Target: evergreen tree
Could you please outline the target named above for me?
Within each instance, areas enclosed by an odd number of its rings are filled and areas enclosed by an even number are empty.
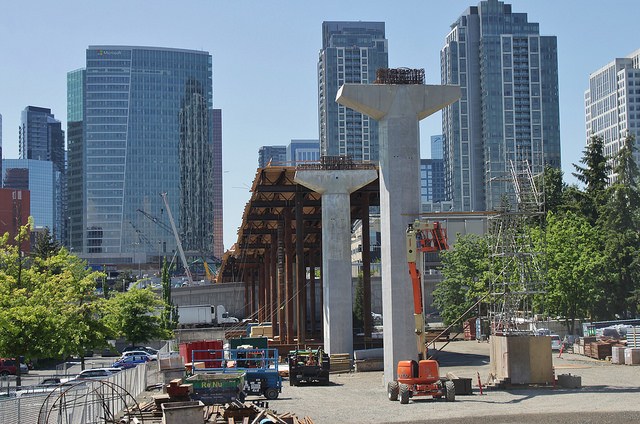
[[[607,157],[604,153],[604,141],[602,137],[598,136],[592,136],[583,152],[583,156],[580,162],[585,166],[573,165],[576,170],[573,174],[577,179],[585,185],[585,196],[577,199],[581,204],[582,209],[593,225],[597,221],[599,214],[599,207],[605,203],[606,196],[605,192],[608,182],[608,175],[610,167],[607,161]]]
[[[610,279],[605,286],[606,294],[606,302],[603,306],[605,311],[623,318],[635,316],[636,310],[636,303],[628,301],[633,291],[640,286],[637,282],[640,281],[640,221],[639,217],[640,205],[640,196],[638,186],[639,169],[634,159],[634,138],[628,135],[615,158],[615,166],[614,171],[615,181],[607,190],[607,201],[603,208],[603,212],[599,220],[599,225],[606,235],[604,249],[607,256],[608,270],[606,274]]]

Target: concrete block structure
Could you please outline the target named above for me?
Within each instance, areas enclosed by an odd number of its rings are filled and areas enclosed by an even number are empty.
[[[355,84],[344,84],[338,92],[336,99],[338,103],[368,115],[379,122],[379,154],[382,284],[384,326],[384,383],[395,380],[396,365],[399,360],[417,359],[418,355],[414,334],[413,295],[407,265],[406,242],[406,226],[420,216],[420,164],[419,121],[459,99],[460,87],[448,86],[424,85],[424,70],[415,70],[417,75],[409,75],[409,79],[402,79],[407,69],[400,69],[389,72],[390,78],[378,78],[377,83],[369,85]]]

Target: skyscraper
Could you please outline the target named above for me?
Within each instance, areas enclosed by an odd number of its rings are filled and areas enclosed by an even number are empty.
[[[597,135],[603,137],[605,154],[610,157],[610,166],[627,135],[635,136],[637,146],[640,130],[640,49],[623,58],[616,58],[611,62],[590,75],[589,82],[589,88],[585,93],[586,134],[588,141],[591,136]],[[636,151],[636,161],[640,161],[640,154]],[[613,177],[613,169],[610,169],[610,177]]]
[[[65,133],[62,129],[60,121],[55,119],[51,109],[32,106],[28,106],[21,112],[21,124],[19,128],[19,155],[21,159],[29,159],[51,161],[57,171],[64,173],[65,169],[64,140]]]
[[[443,146],[444,138],[442,134],[438,135],[431,136],[430,143],[431,141],[431,159],[443,159]]]
[[[301,163],[318,162],[320,158],[319,147],[319,142],[317,139],[313,140],[301,139],[292,139],[290,143],[286,148],[286,155],[288,164],[295,166]]]
[[[2,116],[0,113],[0,176],[2,176],[2,161],[3,157],[2,152]],[[2,188],[2,182],[0,177],[0,188]]]
[[[545,165],[560,168],[560,149],[557,44],[555,36],[540,36],[538,23],[529,23],[525,13],[512,13],[511,6],[497,0],[487,0],[469,8],[452,25],[441,53],[441,83],[461,85],[462,99],[443,110],[444,155],[446,178],[446,195],[453,203],[455,210],[468,211],[492,210],[499,206],[503,194],[513,191],[508,172],[511,163],[520,164],[526,160],[534,173],[542,172]]]
[[[208,52],[167,48],[120,46],[90,46],[86,51],[86,69],[68,72],[69,156],[70,237],[75,250],[81,252],[90,262],[117,264],[154,260],[160,255],[170,255],[176,248],[174,235],[167,231],[168,217],[160,193],[166,193],[184,248],[204,255],[213,254],[216,245],[221,251],[222,241],[213,240],[217,227],[221,233],[223,215],[215,216],[216,206],[221,209],[221,168],[221,147],[221,112],[213,110],[212,59]]]
[[[19,128],[19,154],[21,159],[27,159],[39,161],[48,161],[52,163],[52,175],[50,179],[53,183],[53,220],[46,224],[55,240],[64,241],[66,200],[65,133],[62,129],[61,121],[57,120],[49,108],[28,106],[21,112],[21,124]],[[32,203],[37,202],[37,196],[32,196]],[[33,212],[38,208],[32,208]]]
[[[260,146],[258,154],[258,167],[263,168],[270,164],[277,165],[285,165],[287,160],[287,147],[283,145],[276,145],[274,146]]]
[[[420,173],[421,195],[421,204],[436,203],[445,200],[444,191],[444,165],[442,159],[420,159]]]
[[[46,228],[53,232],[55,227],[55,221],[56,217],[55,213],[56,187],[54,177],[54,164],[50,161],[27,159],[3,159],[3,172],[2,177],[4,188],[18,190],[30,190],[30,214],[33,218],[34,224],[36,230]],[[27,218],[23,216],[21,220]]]
[[[320,155],[341,156],[349,155],[356,161],[378,161],[378,123],[368,117],[336,103],[335,99],[338,89],[345,83],[371,83],[375,81],[377,68],[388,68],[388,47],[385,35],[385,22],[322,22],[322,48],[319,54],[318,73],[320,151]]]

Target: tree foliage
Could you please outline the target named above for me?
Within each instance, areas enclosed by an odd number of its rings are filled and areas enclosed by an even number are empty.
[[[441,252],[443,281],[439,283],[433,294],[435,307],[439,310],[445,324],[450,324],[455,322],[479,299],[485,296],[488,290],[488,284],[490,276],[489,255],[487,239],[473,234],[469,234],[458,238],[455,244],[450,250]]]
[[[561,216],[551,213],[547,217],[546,236],[538,231],[535,238],[540,251],[544,252],[548,268],[546,277],[547,281],[544,298],[545,311],[550,315],[563,317],[570,334],[574,334],[576,319],[593,316],[593,306],[602,299],[603,293],[599,279],[600,271],[605,267],[605,257],[601,249],[601,238],[596,228],[589,223],[584,217],[579,216],[571,211]]]
[[[171,281],[168,268],[168,265],[165,258],[163,262],[161,282],[162,282],[162,293],[164,305],[161,317],[162,326],[166,331],[171,331],[177,328],[179,321],[178,306],[173,304],[171,297]]]
[[[85,263],[64,248],[46,249],[35,249],[31,257],[26,256],[19,248],[30,234],[31,220],[29,225],[21,227],[12,243],[7,233],[0,238],[0,356],[9,357],[25,356],[30,359],[60,357],[82,353],[86,349],[106,344],[107,330],[100,325],[99,308],[95,302],[95,281],[101,274],[88,270]],[[43,240],[40,245],[54,245],[51,241]]]
[[[583,158],[579,161],[585,166],[573,165],[576,170],[573,174],[577,179],[585,185],[585,191],[583,196],[577,197],[582,209],[593,224],[597,221],[599,214],[599,207],[605,203],[605,192],[608,182],[608,175],[610,168],[607,157],[604,152],[604,141],[602,137],[598,136],[592,136],[583,153]]]
[[[133,288],[123,293],[117,293],[106,301],[106,325],[117,335],[124,338],[133,345],[155,339],[169,338],[172,334],[163,327],[160,314],[165,303],[149,289]]]

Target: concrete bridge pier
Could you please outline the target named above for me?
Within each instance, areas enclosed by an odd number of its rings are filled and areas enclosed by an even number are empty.
[[[378,178],[377,171],[373,169],[361,170],[297,170],[294,181],[322,195],[322,247],[323,293],[324,347],[329,354],[344,353],[353,354],[352,307],[353,303],[351,269],[351,233],[350,194]]]
[[[384,375],[385,383],[396,379],[396,365],[399,360],[417,359],[418,355],[416,343],[412,288],[407,265],[406,244],[406,226],[420,216],[420,168],[419,121],[459,99],[460,87],[425,85],[420,83],[384,84],[345,84],[338,91],[336,101],[340,104],[365,114],[379,121],[380,200],[381,218],[381,243],[384,355]]]

